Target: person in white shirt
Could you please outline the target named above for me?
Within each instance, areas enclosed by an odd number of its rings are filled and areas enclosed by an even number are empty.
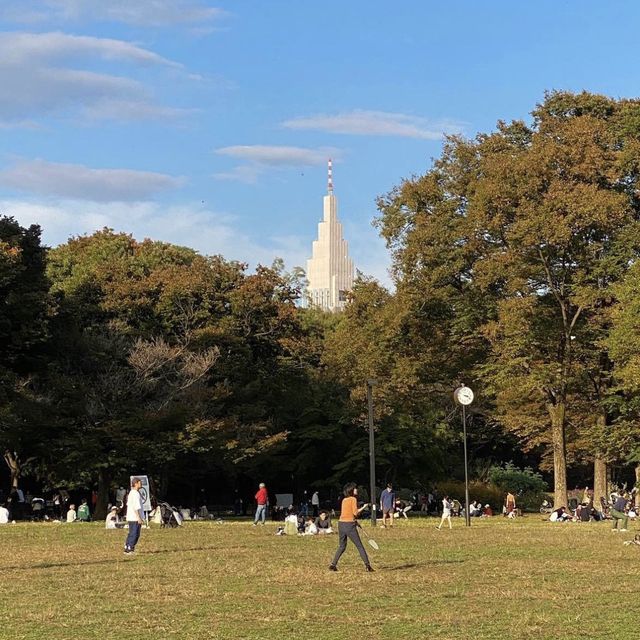
[[[440,530],[445,521],[448,520],[449,528],[452,528],[451,516],[452,504],[449,499],[449,495],[445,495],[442,501],[443,508],[441,520],[439,526],[436,527],[436,529]]]
[[[113,506],[110,510],[106,517],[105,522],[105,529],[116,529],[118,524],[119,520],[117,512],[117,507]]]
[[[319,505],[320,507],[319,492],[315,491],[312,496],[311,501],[313,517],[317,518],[319,514]]]
[[[3,505],[0,505],[0,524],[8,524],[9,520],[9,512],[7,508]]]
[[[77,517],[77,513],[75,509],[75,505],[71,504],[68,511],[67,510],[66,519],[67,523],[71,523],[76,521]]]
[[[136,545],[139,539],[142,525],[144,521],[143,501],[139,491],[142,485],[140,478],[133,477],[131,484],[132,487],[128,495],[126,519],[129,527],[128,534],[125,544],[124,553],[128,555],[134,553]]]
[[[304,535],[314,535],[318,534],[318,529],[312,516],[310,516],[305,524]]]

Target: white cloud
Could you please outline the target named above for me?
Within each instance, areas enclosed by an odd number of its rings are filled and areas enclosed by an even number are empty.
[[[239,165],[227,171],[214,173],[213,177],[218,180],[225,181],[235,181],[247,184],[255,184],[262,173],[263,174],[266,170],[267,167],[255,164],[253,165]]]
[[[97,21],[118,22],[143,27],[173,27],[177,25],[198,25],[209,24],[227,13],[198,0],[20,0],[19,6],[6,7],[0,8],[0,18],[13,22],[31,24],[48,22],[52,23]]]
[[[314,149],[290,146],[260,145],[237,145],[217,149],[215,153],[246,161],[249,164],[239,165],[226,172],[213,174],[215,178],[221,180],[235,180],[250,184],[256,182],[260,175],[270,168],[292,168],[310,166],[317,166],[325,164],[329,158],[338,159],[342,156],[340,149],[332,147],[324,147]]]
[[[168,119],[176,119],[197,113],[199,109],[187,109],[164,106],[151,103],[144,100],[105,98],[84,108],[83,113],[88,120],[119,120],[138,121]]]
[[[200,203],[190,203],[166,207],[154,202],[126,202],[102,203],[62,200],[50,204],[18,199],[6,199],[0,202],[0,213],[15,217],[22,225],[39,224],[43,230],[43,241],[51,246],[66,242],[68,238],[75,235],[90,234],[104,227],[132,234],[137,239],[149,238],[194,248],[204,255],[222,254],[226,259],[246,262],[253,267],[259,264],[270,265],[276,257],[282,257],[288,269],[294,266],[306,267],[306,259],[310,257],[313,236],[305,237],[275,233],[271,236],[247,233],[249,221],[215,211]],[[382,242],[368,222],[360,223],[351,220],[345,226],[345,233],[356,268],[368,275],[375,275],[386,287],[391,284],[388,272],[389,257]],[[315,225],[309,224],[310,235],[316,233]]]
[[[0,213],[15,217],[22,225],[39,224],[43,230],[43,241],[51,246],[66,242],[70,236],[88,234],[105,227],[132,234],[137,239],[149,238],[190,247],[206,255],[222,254],[226,259],[244,261],[253,266],[259,264],[270,265],[276,257],[282,257],[288,266],[303,265],[307,244],[304,239],[292,237],[280,238],[264,238],[257,243],[242,228],[247,226],[235,217],[213,211],[202,204],[188,204],[165,207],[153,202],[119,203],[102,203],[61,200],[53,204],[48,204],[32,201],[9,199],[0,202]]]
[[[330,115],[322,114],[306,117],[300,117],[288,120],[283,123],[283,127],[295,130],[318,130],[330,133],[358,135],[406,137],[433,140],[441,139],[444,134],[451,133],[460,133],[463,128],[462,124],[448,120],[432,121],[425,118],[401,113],[366,110],[352,110],[354,111]]]
[[[183,183],[183,179],[160,173],[122,169],[96,169],[74,164],[53,163],[42,160],[20,160],[11,167],[0,171],[0,184],[11,189],[40,195],[102,202],[146,200],[159,192],[179,187]]]
[[[0,124],[7,126],[49,115],[71,114],[75,116],[79,110],[82,115],[94,118],[142,119],[152,117],[173,117],[184,112],[155,104],[148,86],[123,74],[131,67],[149,66],[179,68],[181,65],[131,43],[112,39],[70,35],[57,33],[0,33]],[[85,67],[102,63],[128,65],[118,69],[118,74]],[[70,63],[79,67],[71,68]]]
[[[313,149],[289,146],[245,145],[237,145],[217,149],[216,153],[253,162],[260,165],[293,167],[300,166],[315,166],[325,164],[330,157],[339,156],[339,150],[332,148],[326,148]]]
[[[94,56],[107,60],[122,60],[145,64],[163,64],[176,67],[180,65],[148,50],[126,41],[108,38],[101,38],[90,36],[79,36],[58,32],[40,33],[6,32],[0,34],[0,64],[5,65],[30,63],[34,64],[70,58],[81,59],[86,56]]]

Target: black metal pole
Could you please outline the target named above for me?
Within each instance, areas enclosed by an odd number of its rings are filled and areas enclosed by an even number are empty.
[[[369,448],[370,470],[370,503],[371,523],[372,527],[376,527],[376,508],[375,471],[375,443],[374,434],[373,411],[373,401],[372,388],[375,381],[369,380],[367,384],[368,410],[369,434]]]
[[[466,412],[465,405],[462,405],[463,436],[464,454],[465,482],[465,515],[466,527],[471,525],[470,517],[469,490],[468,477],[468,469],[467,446],[466,417]]]

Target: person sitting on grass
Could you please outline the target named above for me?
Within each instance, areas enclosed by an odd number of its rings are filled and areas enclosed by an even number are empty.
[[[329,534],[333,533],[331,525],[331,520],[326,511],[322,511],[319,515],[315,522],[315,525],[317,529],[319,534]]]
[[[407,513],[412,509],[412,505],[407,502],[403,500],[398,499],[395,503],[395,509],[394,518],[400,518],[401,516],[408,520]]]
[[[562,522],[569,521],[573,519],[571,514],[567,511],[564,506],[553,511],[550,516],[549,521],[552,522]]]
[[[290,535],[295,536],[297,533],[298,521],[298,517],[294,510],[290,509],[289,515],[285,518],[284,527],[284,535]]]
[[[9,522],[9,512],[5,505],[1,503],[0,508],[0,524],[8,524]]]
[[[592,503],[583,503],[579,505],[576,511],[576,515],[577,519],[581,522],[588,522],[592,520],[594,511]]]
[[[482,517],[492,517],[494,514],[490,504],[485,504],[484,508],[482,511]]]
[[[67,510],[66,518],[66,522],[68,523],[72,523],[76,521],[77,519],[77,514],[75,508],[75,504],[70,504],[68,512]]]
[[[640,545],[640,534],[636,534],[632,540],[625,541],[623,544],[626,545]]]
[[[309,516],[306,521],[304,530],[303,535],[318,535],[318,530],[315,524],[315,520],[313,516]]]
[[[83,522],[89,522],[91,518],[90,517],[90,512],[88,504],[86,499],[83,499],[77,513],[77,517],[78,521]]]
[[[118,509],[116,506],[112,506],[109,512],[106,517],[105,522],[105,529],[114,529],[118,528],[119,520],[118,513]]]

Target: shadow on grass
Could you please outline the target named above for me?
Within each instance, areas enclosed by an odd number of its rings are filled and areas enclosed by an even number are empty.
[[[378,571],[389,571],[404,570],[416,568],[421,567],[426,567],[436,565],[459,564],[464,562],[464,560],[435,560],[433,561],[428,561],[411,563],[407,563],[400,565],[388,566],[380,567]]]
[[[2,570],[35,570],[57,568],[90,566],[95,565],[112,564],[118,561],[112,557],[111,558],[91,560],[79,562],[75,561],[57,562],[46,562],[30,565],[20,565],[4,566]],[[227,552],[232,549],[237,550],[245,549],[247,547],[237,547],[204,546],[200,547],[184,548],[150,550],[137,553],[133,558],[122,555],[121,562],[129,562],[133,560],[137,557],[143,557],[151,555],[189,552],[198,551],[223,551]]]

